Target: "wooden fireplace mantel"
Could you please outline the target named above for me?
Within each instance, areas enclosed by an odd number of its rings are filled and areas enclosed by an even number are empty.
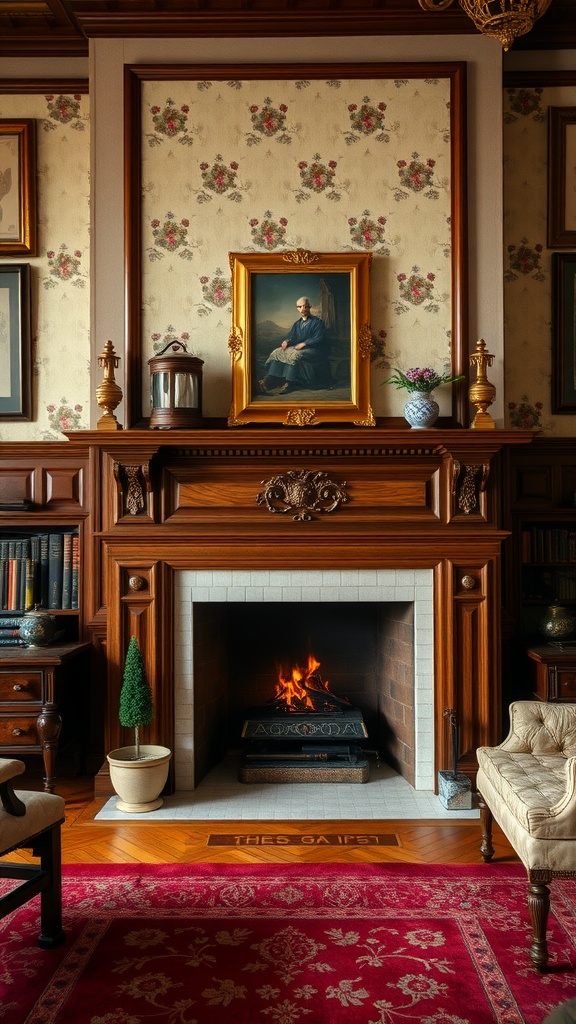
[[[81,445],[90,453],[94,529],[86,562],[91,567],[87,602],[96,634],[105,622],[107,676],[105,749],[127,742],[116,716],[124,655],[131,635],[139,636],[158,713],[146,739],[173,747],[174,732],[173,681],[174,653],[173,596],[174,573],[181,569],[227,569],[430,568],[434,571],[436,771],[451,765],[451,744],[442,709],[455,708],[460,726],[460,770],[474,778],[477,746],[500,741],[502,722],[500,665],[501,545],[507,534],[501,527],[498,453],[507,445],[530,444],[532,431],[415,430],[379,428],[266,428],[157,431],[77,432],[66,435],[74,446]]]

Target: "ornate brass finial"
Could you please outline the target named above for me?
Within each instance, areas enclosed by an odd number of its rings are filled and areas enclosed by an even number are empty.
[[[105,344],[103,353],[98,358],[98,365],[104,368],[104,379],[96,389],[96,399],[99,406],[105,411],[97,422],[97,428],[103,430],[122,430],[122,425],[118,423],[114,411],[123,399],[123,392],[115,380],[114,371],[119,365],[120,359],[115,353],[113,344],[109,339]]]
[[[469,399],[471,404],[476,406],[478,410],[471,425],[471,429],[495,429],[494,421],[486,410],[493,402],[496,395],[496,387],[487,379],[486,372],[487,367],[492,365],[495,356],[486,351],[486,344],[482,338],[477,343],[475,352],[470,357],[470,365],[476,367],[476,382],[469,387]]]

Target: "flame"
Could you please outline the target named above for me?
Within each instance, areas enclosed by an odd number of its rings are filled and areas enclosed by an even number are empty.
[[[307,709],[313,710],[315,705],[309,691],[328,692],[328,682],[321,679],[318,673],[321,664],[313,654],[309,654],[306,667],[295,665],[287,670],[282,666],[278,666],[278,681],[275,688],[274,700],[286,704],[287,710],[300,711]]]

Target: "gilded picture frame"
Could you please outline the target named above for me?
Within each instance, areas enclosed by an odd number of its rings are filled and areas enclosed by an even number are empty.
[[[2,369],[0,376],[0,420],[31,420],[31,319],[30,264],[12,264],[0,265],[0,365]]]
[[[370,323],[370,281],[371,253],[321,253],[300,249],[275,253],[229,253],[232,288],[232,325],[228,343],[232,366],[232,400],[228,426],[271,423],[293,426],[351,423],[360,426],[375,426],[375,419],[370,403],[370,362],[372,343]],[[303,315],[309,318],[304,331],[314,330],[318,341],[303,343],[299,341]],[[307,299],[311,310],[305,310]]]
[[[1,119],[0,127],[0,256],[36,255],[37,237],[36,196],[37,196],[35,119],[12,120]]]

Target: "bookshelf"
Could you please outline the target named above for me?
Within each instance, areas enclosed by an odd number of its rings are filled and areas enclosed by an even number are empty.
[[[512,532],[504,547],[503,626],[504,678],[509,680],[509,699],[530,699],[536,693],[542,699],[557,700],[555,686],[545,687],[540,674],[537,688],[534,676],[536,658],[529,652],[537,650],[542,665],[555,663],[555,648],[543,632],[542,624],[551,605],[561,606],[576,617],[576,449],[572,438],[537,438],[528,449],[509,449],[504,455],[503,478],[504,524]],[[564,639],[576,641],[576,633]]]
[[[522,518],[521,573],[522,599],[526,609],[531,605],[538,611],[541,605],[559,604],[576,606],[576,509],[568,513],[566,521],[550,520],[531,520],[526,517]],[[530,615],[525,618],[530,629]],[[563,516],[563,512],[559,511],[558,515]]]
[[[89,457],[86,447],[49,443],[24,445],[5,444],[0,453],[0,756],[39,759],[43,766],[45,790],[53,791],[56,778],[56,758],[75,760],[76,765],[85,757],[91,714],[91,643],[86,633],[86,611],[83,593],[86,545],[91,517],[88,489]],[[20,636],[20,625],[25,614],[39,608],[55,617],[54,641],[44,646],[30,646]]]

